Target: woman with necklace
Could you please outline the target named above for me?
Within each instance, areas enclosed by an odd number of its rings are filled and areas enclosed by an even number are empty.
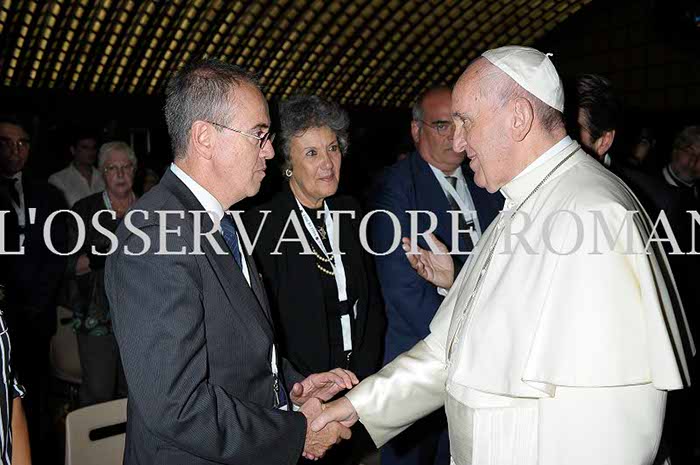
[[[111,244],[108,238],[94,227],[92,219],[99,211],[109,210],[99,214],[98,220],[101,226],[113,233],[136,199],[133,189],[134,174],[137,162],[134,152],[127,143],[116,141],[101,145],[98,156],[98,167],[103,176],[106,187],[104,191],[89,196],[77,202],[72,209],[80,216],[85,227],[85,239],[80,250],[69,259],[68,269],[76,278],[79,291],[72,306],[74,310],[74,328],[77,334],[82,373],[82,382],[80,390],[80,405],[85,406],[126,396],[126,385],[116,342],[112,330],[109,306],[104,287],[104,265],[106,256],[99,253],[108,253]],[[74,245],[78,239],[76,222],[70,222],[70,245]]]
[[[361,217],[357,203],[347,196],[336,196],[343,155],[347,152],[348,116],[340,107],[315,96],[294,97],[282,104],[280,110],[282,149],[284,158],[283,171],[288,184],[269,202],[247,213],[244,218],[247,232],[251,237],[261,230],[253,252],[261,270],[276,321],[276,328],[284,354],[302,375],[342,368],[354,372],[361,380],[380,368],[385,325],[382,303],[371,257],[362,248],[359,238],[359,224]],[[360,424],[349,443],[333,448],[322,462],[335,464],[358,463],[353,453],[362,451],[363,436]],[[355,212],[354,218],[344,212],[334,224],[329,214],[331,211]],[[298,228],[288,224],[291,215]],[[306,247],[297,239],[302,233]],[[295,240],[278,243],[282,237]],[[263,221],[264,210],[271,212]]]

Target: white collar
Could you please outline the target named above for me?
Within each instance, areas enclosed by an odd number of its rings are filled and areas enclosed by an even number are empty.
[[[606,168],[610,168],[612,161],[611,156],[608,154],[610,153],[606,153],[603,158],[603,164]]]
[[[571,145],[572,139],[567,135],[553,146],[546,151],[532,162],[522,171],[516,176],[513,180],[517,179],[532,171],[539,166],[545,163],[550,159],[563,150],[566,146]]]
[[[459,180],[466,183],[461,167],[458,167],[454,172],[450,174],[446,174],[442,171],[434,166],[432,164],[428,163],[429,166],[433,172],[435,176],[440,176],[444,178],[448,177],[449,176],[455,177]]]
[[[694,185],[692,182],[688,183],[679,177],[672,168],[670,163],[666,165],[666,166],[662,172],[667,182],[675,187],[693,187]]]
[[[82,174],[78,169],[72,161],[67,168],[82,177]],[[91,166],[91,178],[95,178],[96,174],[100,173],[98,169],[93,166]]]
[[[180,179],[193,194],[202,205],[202,206],[209,214],[214,224],[219,228],[220,226],[220,222],[224,215],[224,209],[218,200],[202,186],[193,179],[184,171],[174,163],[171,163],[170,168],[173,173]]]

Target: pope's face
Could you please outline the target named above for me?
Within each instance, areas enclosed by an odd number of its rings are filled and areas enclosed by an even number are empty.
[[[493,194],[514,177],[508,158],[509,149],[507,133],[508,127],[508,108],[499,104],[498,99],[488,88],[496,68],[482,60],[478,60],[468,68],[459,80],[452,94],[452,107],[455,129],[453,148],[455,152],[466,152],[470,167],[475,174],[475,183]]]

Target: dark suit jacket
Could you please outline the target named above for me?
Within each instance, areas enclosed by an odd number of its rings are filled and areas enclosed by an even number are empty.
[[[398,247],[391,254],[375,257],[379,280],[385,301],[388,325],[385,350],[385,362],[389,362],[428,335],[430,323],[443,299],[437,292],[436,287],[423,279],[412,269],[402,248]],[[416,151],[387,169],[377,184],[370,203],[370,210],[381,209],[394,213],[399,219],[402,237],[410,237],[410,220],[407,210],[427,210],[436,214],[439,223],[434,235],[451,250],[452,244],[450,205],[439,183],[430,167]],[[476,210],[483,232],[503,207],[503,197],[500,193],[492,194],[474,184],[473,175],[468,169],[462,169]],[[390,249],[394,234],[394,227],[387,215],[379,213],[373,216],[369,223],[372,247],[375,252],[384,252]],[[418,232],[426,231],[429,226],[429,217],[421,213],[418,217]],[[467,256],[457,256],[456,260],[459,267],[466,261]],[[459,250],[469,250],[463,235]],[[428,245],[419,237],[419,245],[427,249]]]
[[[279,249],[281,255],[273,255],[291,212],[299,210],[291,191],[286,184],[284,189],[269,202],[247,213],[244,217],[248,233],[251,237],[258,231],[262,216],[261,211],[271,211],[262,227],[260,236],[254,250],[256,261],[260,265],[275,317],[278,319],[284,353],[303,375],[337,368],[330,365],[329,332],[321,281],[313,255],[303,255],[302,245],[298,242],[282,242]],[[357,214],[353,221],[349,215],[340,215],[340,250],[345,253],[343,260],[349,286],[353,287],[354,296],[358,301],[350,369],[362,378],[374,373],[380,367],[385,326],[383,308],[373,263],[359,241],[359,224],[361,217],[358,204],[352,198],[339,196],[326,199],[331,210],[350,210]],[[297,237],[292,227],[284,237]]]
[[[61,284],[67,258],[50,251],[43,236],[44,226],[49,215],[56,211],[67,208],[62,193],[47,183],[38,181],[24,173],[22,178],[26,223],[25,228],[24,255],[13,255],[1,254],[0,259],[0,279],[7,284],[8,323],[11,329],[19,330],[21,334],[39,334],[48,339],[55,330],[56,324],[56,297]],[[0,210],[8,211],[5,217],[5,244],[19,244],[19,231],[17,224],[17,218],[7,193],[0,189]],[[55,249],[65,254],[74,244],[67,244],[66,223],[67,216],[65,214],[54,217],[50,231],[52,243]],[[34,221],[30,222],[30,209],[35,209]],[[6,250],[17,250],[10,248],[6,245]]]
[[[202,238],[200,254],[193,254],[194,221],[190,211],[204,209],[193,194],[169,169],[159,184],[136,203],[134,209],[148,211],[148,220],[137,212],[132,218],[133,225],[151,240],[150,251],[143,255],[126,255],[124,246],[137,253],[143,249],[143,240],[127,228],[127,217],[118,229],[119,250],[107,259],[105,280],[112,313],[114,331],[118,342],[129,389],[128,415],[125,458],[125,464],[295,464],[299,458],[304,444],[306,424],[303,414],[280,411],[274,408],[273,378],[270,367],[273,330],[267,300],[252,258],[247,256],[252,284],[251,288],[233,259],[220,233],[212,234],[223,254],[217,254],[214,247],[206,238]],[[177,251],[184,247],[188,255],[159,255],[159,228],[180,229],[167,236],[167,251]],[[280,368],[288,389],[302,377],[283,359]],[[156,210],[185,212],[183,219],[171,214],[162,223]],[[213,224],[205,213],[202,217],[202,231],[209,231]]]

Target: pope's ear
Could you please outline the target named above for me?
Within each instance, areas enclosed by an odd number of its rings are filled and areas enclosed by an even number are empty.
[[[190,132],[190,146],[193,152],[198,156],[208,159],[212,158],[215,134],[212,125],[203,121],[197,121],[193,122]]]
[[[534,110],[532,104],[525,98],[519,97],[512,100],[512,105],[511,132],[515,141],[521,142],[531,130],[534,119]]]

